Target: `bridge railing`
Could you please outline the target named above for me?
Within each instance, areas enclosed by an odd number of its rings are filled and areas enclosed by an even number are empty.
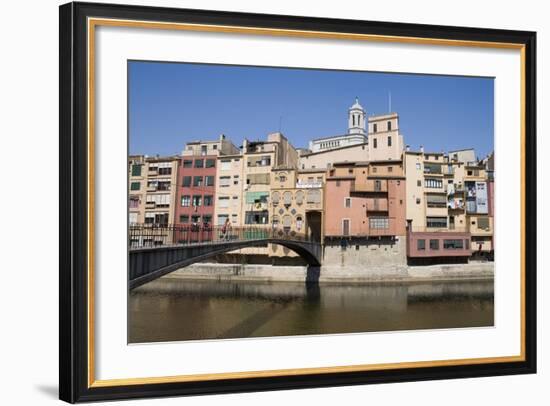
[[[228,227],[206,224],[174,225],[142,224],[131,224],[129,227],[129,248],[156,247],[170,245],[182,245],[229,242],[268,239],[276,239],[313,242],[315,240],[306,234],[293,231],[281,227],[261,226],[242,226],[238,227],[234,226]]]

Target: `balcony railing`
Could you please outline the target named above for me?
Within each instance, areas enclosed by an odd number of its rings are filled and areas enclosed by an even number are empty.
[[[352,186],[351,191],[357,193],[385,193],[388,191],[387,186],[387,182],[379,180],[368,180],[365,182],[355,182]]]

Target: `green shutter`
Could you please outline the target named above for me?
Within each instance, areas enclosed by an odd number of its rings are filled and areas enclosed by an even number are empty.
[[[131,185],[131,190],[140,190],[140,182],[132,182]]]
[[[143,166],[139,164],[135,164],[133,165],[132,166],[132,176],[141,176],[141,166]]]

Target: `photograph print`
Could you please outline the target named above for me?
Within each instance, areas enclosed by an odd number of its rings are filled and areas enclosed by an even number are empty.
[[[485,328],[494,326],[494,78],[355,71],[161,62],[128,60],[128,343],[137,343],[378,332],[429,329]]]

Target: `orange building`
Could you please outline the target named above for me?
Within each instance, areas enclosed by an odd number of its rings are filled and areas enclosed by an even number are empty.
[[[335,164],[328,172],[326,180],[325,207],[325,224],[324,233],[326,238],[340,238],[344,237],[357,238],[373,237],[378,238],[392,238],[406,235],[405,206],[405,180],[401,161],[375,161],[371,162],[345,163]]]

